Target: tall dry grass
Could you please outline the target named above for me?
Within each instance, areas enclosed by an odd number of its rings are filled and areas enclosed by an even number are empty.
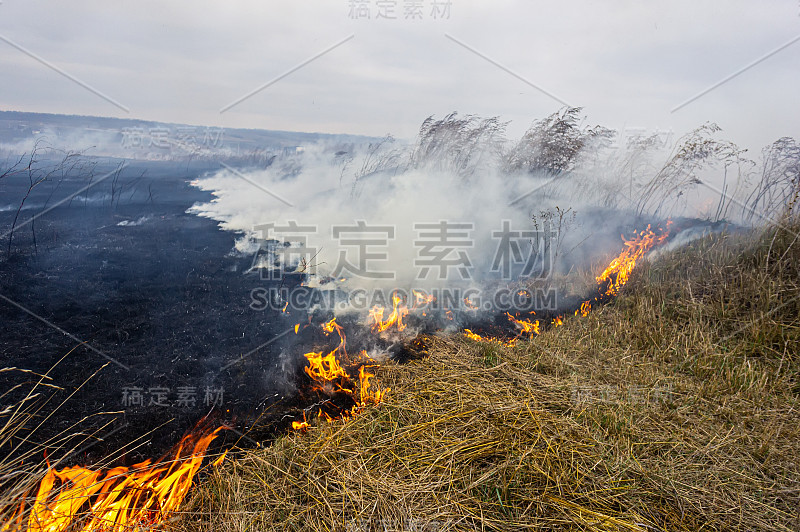
[[[380,381],[393,389],[386,402],[346,423],[318,424],[305,434],[289,434],[268,448],[245,451],[199,486],[177,529],[227,531],[264,530],[800,530],[800,349],[800,252],[795,225],[758,234],[711,236],[640,267],[615,303],[509,349],[456,337],[431,338],[428,356],[405,365],[380,368]]]
[[[15,367],[0,368],[0,372],[14,374],[18,382],[0,395],[0,532],[27,530],[26,524],[41,481],[50,468],[61,468],[94,443],[102,439],[114,422],[116,412],[98,412],[79,419],[70,419],[58,432],[48,430],[58,417],[60,411],[86,384],[109,364],[102,366],[86,378],[83,383],[74,390],[68,391],[57,385],[52,377],[57,371],[58,362],[44,374]],[[127,450],[141,445],[147,433],[108,457],[95,467],[101,468],[117,459]],[[100,422],[93,421],[91,430],[86,429],[89,418],[99,418]],[[59,362],[73,353],[74,349],[64,355]]]

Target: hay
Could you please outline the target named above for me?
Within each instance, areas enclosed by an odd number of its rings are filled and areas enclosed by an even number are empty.
[[[345,423],[318,424],[305,434],[289,434],[268,448],[245,451],[201,484],[178,527],[183,530],[634,530],[800,530],[800,404],[800,248],[792,231],[772,230],[763,235],[712,237],[638,268],[622,296],[612,304],[512,348],[477,342],[458,336],[431,339],[429,358],[378,369],[379,381],[393,390],[385,402]]]

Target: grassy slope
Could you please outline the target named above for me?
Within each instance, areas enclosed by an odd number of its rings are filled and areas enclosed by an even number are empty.
[[[790,232],[775,231],[759,236],[716,236],[638,267],[620,299],[585,318],[571,318],[562,326],[509,350],[456,337],[436,338],[427,358],[405,365],[380,368],[380,383],[393,389],[386,402],[347,422],[314,427],[306,434],[291,434],[266,449],[246,452],[199,485],[179,528],[189,530],[524,530],[800,530],[800,349],[800,244]]]

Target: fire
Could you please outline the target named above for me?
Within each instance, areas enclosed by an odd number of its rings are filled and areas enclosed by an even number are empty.
[[[190,433],[181,440],[171,458],[152,464],[150,460],[127,467],[117,467],[102,471],[79,466],[56,469],[50,468],[39,485],[38,491],[25,519],[25,508],[22,504],[14,518],[0,529],[4,531],[25,527],[28,532],[50,532],[75,531],[134,532],[152,529],[167,520],[182,504],[201,465],[210,444],[223,426],[213,431],[202,434]]]
[[[482,336],[474,332],[469,329],[464,329],[463,334],[468,338],[474,341],[486,343],[493,343],[502,346],[509,347],[513,347],[517,343],[517,338],[513,338],[507,341],[498,338],[487,336]]]
[[[212,462],[212,466],[214,467],[218,467],[222,464],[226,457],[228,452],[227,448],[219,457]]]
[[[336,319],[335,317],[322,325],[322,329],[328,334],[332,333],[335,330],[339,332],[341,338],[341,327],[336,323]]]
[[[416,309],[419,308],[424,307],[436,301],[435,295],[429,295],[421,291],[417,290],[412,290],[415,300],[414,304],[412,308]]]
[[[403,322],[403,318],[408,315],[408,309],[403,303],[402,298],[395,293],[392,297],[393,309],[390,315],[384,320],[384,308],[377,305],[370,310],[368,319],[373,331],[378,332],[383,332],[395,325],[399,332],[403,330],[407,327]]]
[[[531,336],[540,334],[540,322],[537,320],[532,322],[528,320],[515,318],[513,315],[507,312],[506,314],[508,318],[520,331],[517,336],[508,340],[504,340],[499,338],[488,336],[482,336],[469,329],[464,329],[463,333],[466,337],[478,342],[491,343],[506,347],[511,347],[515,346],[519,338],[524,334]]]
[[[341,391],[350,392],[352,391],[343,387],[335,382],[338,380],[346,380],[348,377],[347,373],[341,366],[335,355],[337,351],[335,349],[323,357],[323,352],[316,352],[306,353],[305,356],[309,364],[304,370],[314,381],[323,386],[331,384],[336,384],[336,388]]]
[[[325,420],[329,424],[334,422],[338,419],[345,421],[349,420],[349,416],[347,412],[343,412],[339,418],[335,418],[323,411],[321,409],[318,414],[318,417]]]
[[[598,284],[598,295],[591,299],[582,302],[579,308],[573,313],[577,316],[587,316],[596,305],[605,302],[610,298],[616,296],[627,282],[638,260],[654,247],[664,242],[669,234],[669,229],[672,222],[668,220],[665,231],[659,227],[658,232],[652,230],[649,225],[645,230],[634,234],[634,238],[627,240],[623,237],[624,248],[620,254],[612,260],[602,273],[595,278]],[[536,320],[529,320],[517,317],[506,311],[506,316],[519,332],[515,338],[507,341],[497,338],[481,336],[466,328],[463,332],[465,336],[475,341],[491,343],[509,346],[514,345],[517,339],[525,335],[532,337],[541,333],[542,327],[547,327],[549,323]],[[556,327],[563,325],[563,315],[558,315],[550,321],[549,326]],[[518,295],[528,294],[523,290],[519,290]]]
[[[136,532],[156,528],[178,511],[203,463],[209,447],[223,426],[212,431],[195,431],[182,438],[171,456],[154,463],[149,460],[127,467],[117,467],[105,470],[78,466],[59,469],[49,468],[39,485],[33,503],[21,503],[9,522],[0,526],[0,532],[22,529],[32,532],[100,531],[107,532]],[[334,318],[322,324],[322,330],[329,335],[336,332],[340,340],[339,345],[331,350],[314,351],[304,354],[308,365],[303,369],[320,390],[345,394],[352,402],[335,417],[319,409],[318,416],[329,422],[349,419],[369,405],[382,402],[390,389],[381,389],[373,383],[375,375],[367,370],[371,366],[360,363],[357,376],[351,376],[342,361],[347,365],[346,338],[343,327]],[[664,242],[669,234],[669,222],[666,230],[653,231],[650,226],[630,240],[624,240],[625,248],[596,279],[600,291],[597,297],[583,302],[574,314],[586,316],[595,304],[617,295],[628,281],[637,261],[655,246]],[[384,319],[384,307],[376,306],[368,314],[373,331],[382,332],[394,327],[400,332],[407,327],[403,321],[410,311],[396,292],[392,297],[392,312]],[[519,330],[519,336],[508,340],[479,335],[466,328],[462,334],[473,340],[511,347],[523,333],[531,336],[540,334],[540,321],[520,319],[507,312],[507,317]],[[415,309],[433,302],[435,297],[414,290]],[[293,430],[306,431],[311,427],[304,414],[302,421],[292,421]],[[552,327],[563,324],[562,315],[552,319]],[[219,466],[225,458],[224,454],[212,463]],[[446,311],[447,319],[453,319],[452,311]],[[298,323],[294,328],[296,335],[301,327]],[[472,306],[470,300],[464,299],[468,308]],[[288,302],[282,309],[288,313]]]
[[[472,302],[469,298],[464,298],[464,303],[466,307],[470,310],[479,310],[479,307]]]
[[[630,240],[624,240],[625,248],[596,279],[601,286],[606,285],[605,294],[614,297],[627,282],[637,260],[656,245],[661,243],[669,236],[669,230],[663,231],[658,236],[649,226],[636,237]],[[671,224],[671,220],[667,225],[668,229]]]
[[[303,412],[303,421],[292,421],[292,429],[298,431],[305,432],[310,426],[306,419],[305,412]]]
[[[320,325],[322,329],[327,335],[335,331],[340,339],[339,345],[325,355],[325,351],[311,352],[304,355],[308,363],[304,370],[315,383],[315,390],[327,393],[342,393],[347,395],[352,401],[353,406],[348,409],[343,409],[334,417],[320,409],[317,416],[331,422],[338,420],[347,421],[367,405],[380,403],[390,389],[382,390],[370,382],[374,375],[366,370],[367,365],[361,363],[358,370],[358,387],[356,392],[354,379],[342,365],[341,360],[347,361],[346,336],[343,328],[334,318]],[[303,421],[292,421],[292,429],[305,432],[310,426],[304,414]],[[358,359],[373,361],[365,351],[360,351]],[[395,310],[397,311],[400,298],[395,297]]]
[[[520,319],[515,318],[514,316],[507,312],[506,314],[510,321],[516,325],[520,330],[520,334],[528,334],[529,336],[536,335],[540,335],[540,323],[538,319],[533,322],[528,320]]]
[[[348,393],[352,393],[351,389],[345,387],[345,382],[348,378],[348,374],[340,364],[337,358],[337,353],[341,353],[346,354],[346,337],[342,327],[336,323],[336,317],[321,326],[326,335],[336,331],[340,339],[339,345],[334,349],[326,354],[322,351],[318,352],[309,352],[304,355],[307,360],[308,364],[304,369],[305,373],[311,377],[313,381],[317,383],[321,389],[331,389]]]
[[[378,404],[385,395],[390,390],[388,389],[382,391],[377,388],[371,391],[371,385],[368,380],[375,376],[365,370],[365,366],[361,366],[359,369],[359,378],[360,384],[359,388],[360,394],[359,406],[363,407],[365,405],[369,403]]]
[[[598,297],[582,302],[581,306],[575,312],[575,316],[587,316],[592,309],[594,302],[601,302],[607,298],[618,295],[623,286],[627,283],[637,261],[655,246],[664,242],[669,235],[669,230],[672,223],[669,219],[666,224],[667,230],[659,228],[657,233],[652,230],[650,225],[636,236],[628,241],[623,237],[625,247],[619,255],[615,257],[602,273],[596,279],[600,293]]]

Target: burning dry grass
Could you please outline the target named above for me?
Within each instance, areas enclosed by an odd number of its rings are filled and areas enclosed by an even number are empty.
[[[571,317],[538,337],[509,344],[478,342],[464,335],[427,338],[428,356],[403,365],[388,365],[374,370],[382,388],[392,390],[384,402],[344,421],[312,422],[308,430],[291,433],[265,448],[243,451],[218,469],[212,468],[176,521],[161,525],[182,530],[539,530],[799,530],[800,497],[800,354],[800,245],[794,231],[774,230],[758,236],[715,236],[649,263],[639,264],[618,299],[584,317]],[[16,466],[3,462],[4,479]],[[41,466],[28,466],[32,479]]]
[[[36,377],[32,385],[19,384],[0,394],[0,400],[11,398],[12,404],[0,410],[0,532],[132,531],[147,530],[166,519],[182,504],[205,457],[207,448],[221,428],[213,430],[202,423],[177,445],[173,456],[153,464],[150,460],[128,467],[107,467],[119,456],[141,444],[146,434],[100,463],[90,467],[62,466],[72,456],[89,447],[111,423],[91,433],[81,431],[81,426],[88,418],[78,420],[56,436],[43,440],[37,433],[78,390],[73,392],[54,407],[48,408],[60,388],[49,383],[55,366],[45,375],[15,368],[1,368],[0,372],[15,371]],[[107,416],[114,413],[100,412],[95,416]],[[16,400],[12,392],[22,392]]]
[[[535,370],[574,387],[572,418],[586,426],[605,450],[607,463],[628,467],[640,475],[634,497],[643,491],[658,494],[664,508],[672,508],[682,517],[665,529],[756,530],[800,530],[800,417],[798,401],[800,394],[800,249],[795,239],[796,226],[790,231],[771,231],[760,237],[723,236],[707,239],[637,269],[623,296],[614,303],[529,344]]]
[[[800,357],[798,351],[800,304],[800,246],[791,232],[773,231],[761,237],[721,236],[707,239],[636,270],[617,302],[511,348],[478,342],[462,337],[432,339],[429,357],[401,366],[385,366],[377,371],[381,383],[393,390],[385,402],[344,423],[319,423],[304,434],[291,434],[267,448],[245,452],[199,486],[180,528],[191,530],[548,530],[798,530],[800,501]]]
[[[625,477],[596,472],[602,466],[596,443],[585,428],[558,413],[568,407],[569,394],[549,379],[506,361],[487,368],[484,348],[462,339],[437,339],[430,359],[382,369],[380,378],[394,389],[387,403],[362,413],[347,423],[321,424],[303,435],[292,434],[267,449],[248,453],[200,487],[193,511],[212,530],[332,529],[431,530],[437,527],[463,528],[532,528],[578,524],[634,529],[638,514],[622,509],[619,498],[625,485]]]
[[[74,420],[63,430],[51,437],[44,439],[39,436],[40,429],[53,420],[57,411],[79,391],[80,387],[58,402],[57,398],[62,389],[52,383],[51,373],[55,372],[57,364],[44,375],[16,367],[0,368],[0,373],[13,372],[27,376],[31,381],[20,383],[0,393],[0,400],[5,404],[0,410],[0,531],[17,529],[26,505],[47,476],[51,466],[57,466],[81,448],[85,448],[109,426],[109,421],[92,432],[82,432],[82,424],[90,417],[107,416],[108,412],[100,412],[82,419]],[[102,368],[88,377],[81,386],[97,375]]]

